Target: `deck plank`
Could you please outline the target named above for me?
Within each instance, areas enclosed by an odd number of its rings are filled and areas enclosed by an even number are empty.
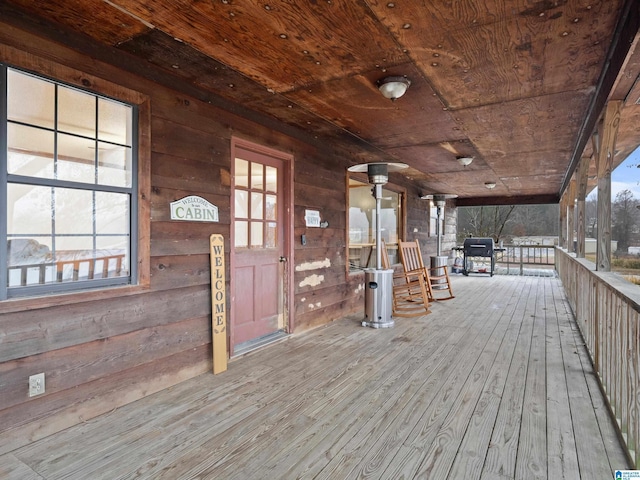
[[[500,347],[499,355],[493,365],[480,397],[476,405],[470,422],[459,447],[459,453],[456,457],[448,474],[448,478],[480,479],[498,415],[499,409],[505,390],[509,369],[504,367],[513,363],[513,358],[516,351],[523,324],[521,310],[526,310],[526,305],[532,293],[531,285],[532,281],[526,281],[521,292],[513,301],[513,308],[505,310],[505,314],[511,315],[511,321]]]
[[[546,333],[545,317],[537,301],[532,312],[533,318],[533,329],[525,386],[520,429],[515,480],[547,479],[546,409],[545,345]],[[542,293],[538,292],[535,299],[539,299]]]
[[[533,313],[535,306],[538,285],[528,283],[524,286],[529,290],[521,320],[521,325],[514,353],[508,368],[507,378],[500,404],[483,468],[481,478],[514,478],[517,458],[524,400],[525,384],[532,340],[534,319]]]
[[[522,478],[612,478],[612,469],[628,467],[558,279],[542,277],[452,277],[456,299],[432,304],[430,315],[413,319],[397,319],[394,328],[377,330],[361,327],[359,315],[343,318],[323,327],[298,335],[231,361],[227,372],[216,376],[207,373],[0,457],[0,470],[9,479],[157,479],[194,478],[208,479],[345,478],[461,478],[491,480]]]
[[[574,428],[571,413],[567,383],[564,356],[573,355],[573,351],[568,351],[563,348],[559,332],[567,327],[564,321],[558,318],[559,313],[564,313],[557,304],[551,288],[545,288],[545,313],[547,328],[546,344],[547,360],[546,370],[547,380],[547,420],[548,478],[569,479],[579,479],[580,477],[574,432]]]

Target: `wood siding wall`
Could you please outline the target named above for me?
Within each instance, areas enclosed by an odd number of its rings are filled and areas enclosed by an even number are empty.
[[[93,58],[0,21],[0,44],[116,83],[149,97],[151,112],[150,179],[150,239],[145,237],[149,277],[147,288],[130,289],[123,295],[106,291],[0,303],[0,454],[118,407],[192,377],[211,370],[209,234],[216,233],[225,236],[227,259],[229,254],[230,198],[230,149],[232,135],[294,155],[294,266],[329,259],[330,267],[295,272],[294,331],[299,332],[363,309],[363,274],[347,274],[345,169],[351,162],[347,151],[336,152],[320,143],[306,142],[215,107],[206,102],[153,81],[133,74],[118,66],[117,54],[109,59]],[[428,236],[428,211],[417,187],[393,177],[406,189],[407,239],[420,238],[425,256],[435,253],[435,239]],[[200,195],[219,207],[220,223],[176,222],[170,220],[169,202],[190,195]],[[40,397],[28,398],[28,376],[42,372],[46,373],[46,393]],[[317,209],[329,223],[329,229],[304,227],[304,209]],[[455,243],[455,209],[448,208],[446,249]],[[300,286],[306,275],[317,273],[324,278],[317,286]],[[308,240],[304,247],[299,240],[303,232]]]
[[[556,268],[562,281],[565,291],[586,345],[620,433],[626,445],[630,459],[636,467],[640,464],[640,452],[637,447],[640,440],[640,382],[638,364],[640,353],[640,295],[636,286],[619,278],[616,274],[595,271],[595,265],[587,260],[574,258],[563,250],[556,249]]]

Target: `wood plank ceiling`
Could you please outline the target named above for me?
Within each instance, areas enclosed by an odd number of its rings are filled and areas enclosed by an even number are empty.
[[[588,139],[597,116],[598,103],[614,97],[625,100],[616,165],[640,144],[639,59],[636,50],[638,4],[630,0],[318,0],[62,0],[51,2],[11,0],[3,13],[38,19],[56,28],[75,31],[150,66],[166,77],[171,75],[268,118],[277,119],[323,142],[351,145],[352,162],[373,161],[405,162],[413,167],[406,172],[427,193],[457,193],[465,203],[557,201],[579,157],[591,155]],[[377,92],[376,81],[388,75],[406,75],[412,82],[407,94],[393,103]],[[474,162],[465,168],[456,161],[456,156],[472,156]],[[486,190],[484,182],[496,182],[495,190]],[[602,81],[606,74],[613,79],[609,85]],[[616,64],[614,54],[622,57]]]

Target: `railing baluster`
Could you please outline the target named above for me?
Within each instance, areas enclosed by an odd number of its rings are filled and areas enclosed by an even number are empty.
[[[595,272],[595,267],[583,259],[575,259],[563,250],[556,248],[555,255],[556,268],[576,317],[576,322],[580,330],[610,408],[616,419],[616,425],[632,460],[637,468],[640,461],[639,443],[640,439],[640,383],[638,359],[640,355],[640,305],[632,292],[626,295],[622,289],[617,288],[617,281],[612,274]]]

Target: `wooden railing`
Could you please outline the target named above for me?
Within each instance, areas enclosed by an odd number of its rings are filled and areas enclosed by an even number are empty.
[[[52,282],[60,282],[84,280],[89,280],[100,278],[116,277],[121,275],[124,254],[118,254],[91,258],[62,260],[55,262],[9,266],[9,286],[23,286],[41,284]],[[19,271],[19,284],[11,281],[14,276],[14,271]],[[28,281],[36,275],[38,276],[38,281]]]
[[[593,263],[583,259],[577,259],[560,249],[556,249],[556,269],[563,284],[568,299],[597,373],[603,390],[608,400],[610,409],[616,420],[619,431],[626,445],[630,458],[636,467],[640,464],[640,380],[639,376],[640,346],[640,287],[624,280],[616,274],[596,271]]]
[[[506,265],[507,269],[518,268],[521,276],[525,266],[554,266],[554,254],[555,248],[553,245],[531,244],[529,245],[503,245],[504,251],[500,251],[496,253],[496,263],[502,265]]]

